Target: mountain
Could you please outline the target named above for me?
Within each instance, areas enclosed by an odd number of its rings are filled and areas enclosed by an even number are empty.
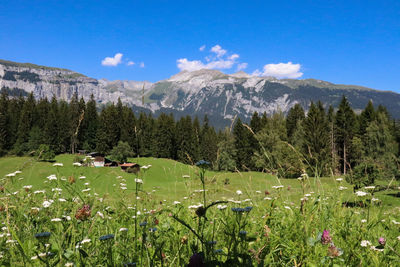
[[[164,112],[171,112],[178,116],[191,115],[195,114],[201,117],[206,114],[215,125],[228,125],[236,115],[247,121],[254,112],[270,114],[277,111],[286,112],[298,102],[306,109],[312,101],[320,100],[326,105],[338,106],[342,95],[346,96],[354,109],[358,111],[362,110],[370,99],[377,105],[381,104],[386,106],[389,112],[396,118],[400,118],[400,94],[387,91],[380,91],[359,86],[334,84],[324,81],[312,79],[299,80],[293,79],[277,79],[273,77],[260,77],[252,76],[242,71],[228,75],[216,70],[204,69],[190,72],[183,71],[167,79],[154,83],[143,81],[109,81],[105,79],[96,80],[70,70],[0,60],[0,88],[6,88],[11,94],[28,93],[33,92],[34,96],[38,98],[54,96],[69,101],[74,93],[88,101],[92,93],[98,103],[116,102],[120,98],[122,102],[141,110],[150,110],[155,113]],[[144,101],[142,105],[142,96]]]

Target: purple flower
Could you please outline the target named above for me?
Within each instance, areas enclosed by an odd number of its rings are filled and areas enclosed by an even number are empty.
[[[385,238],[381,237],[380,237],[378,241],[380,245],[385,246],[386,242]]]
[[[321,243],[325,245],[330,243],[332,241],[332,237],[331,237],[329,232],[328,230],[324,230],[322,235],[321,238]]]

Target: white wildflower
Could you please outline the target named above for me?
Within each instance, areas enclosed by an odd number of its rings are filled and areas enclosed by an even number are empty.
[[[120,186],[126,187],[127,185],[128,184],[122,183],[120,183]]]
[[[272,198],[270,197],[265,197],[264,200],[272,200]]]
[[[368,221],[366,219],[362,219],[361,222],[362,223],[366,223]]]
[[[339,182],[343,181],[343,178],[338,178],[335,180]]]
[[[50,220],[53,222],[60,222],[63,220],[59,218],[54,218]]]
[[[79,179],[86,179],[86,176],[80,176]]]
[[[58,201],[61,202],[66,202],[66,199],[62,198],[59,198]]]
[[[63,165],[63,163],[54,163],[53,166],[60,167],[64,166]]]
[[[368,246],[372,245],[370,241],[366,240],[362,240],[360,245],[363,247],[368,247]]]
[[[355,194],[358,196],[362,197],[367,195],[368,193],[361,191],[357,191]]]
[[[256,191],[257,194],[261,194],[261,191]]]
[[[104,219],[104,214],[101,212],[99,211],[95,214],[98,215],[100,217]]]
[[[145,169],[149,169],[152,165],[148,164],[150,165],[146,165],[139,168]]]
[[[217,205],[217,207],[219,210],[223,210],[227,208],[227,205],[219,205],[221,204]]]
[[[32,187],[32,185],[27,185],[22,187],[24,188],[22,189],[31,189]]]
[[[182,178],[190,178],[190,176],[188,175],[183,175]]]
[[[238,195],[242,195],[243,194],[241,190],[237,190],[236,193]]]
[[[60,188],[52,188],[52,192],[58,191],[56,192],[62,192],[62,189]]]
[[[78,167],[82,166],[82,164],[78,162],[74,162],[73,165],[73,166],[77,166]]]
[[[288,206],[284,206],[285,209],[287,209],[291,210],[292,209]]]
[[[7,174],[6,177],[14,177],[17,175],[14,173],[9,173],[11,174]]]
[[[128,228],[121,228],[120,227],[119,232],[124,232],[128,231]]]
[[[67,267],[73,267],[74,265],[74,263],[72,262],[67,262],[67,264],[66,262],[64,266]]]
[[[88,192],[92,189],[90,188],[86,188],[88,189],[83,189],[82,192]]]
[[[272,186],[273,189],[280,189],[284,187],[283,185],[278,185],[280,186]]]
[[[51,174],[53,175],[48,176],[47,179],[50,180],[57,180],[57,178],[55,174]]]
[[[137,183],[143,184],[143,180],[138,178],[136,178],[133,180]]]
[[[366,190],[371,190],[375,189],[375,186],[368,186],[364,187]]]
[[[173,205],[177,205],[182,203],[178,201],[174,201],[173,204]]]
[[[123,186],[119,188],[121,188],[121,190],[127,190],[127,187]]]
[[[84,183],[85,186],[88,186],[89,184],[89,182]]]
[[[345,190],[348,188],[346,187],[341,186],[338,188],[340,191]]]
[[[46,208],[50,207],[53,202],[53,200],[48,200],[50,201],[45,200],[42,204],[43,207]]]

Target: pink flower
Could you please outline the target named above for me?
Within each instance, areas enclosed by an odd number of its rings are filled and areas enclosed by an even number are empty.
[[[381,237],[380,237],[378,241],[380,245],[385,246],[386,242],[385,238]]]
[[[324,230],[322,235],[321,238],[321,243],[325,245],[330,243],[332,240],[332,239],[328,230]]]

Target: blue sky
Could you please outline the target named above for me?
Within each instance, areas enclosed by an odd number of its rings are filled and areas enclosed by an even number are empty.
[[[277,77],[314,78],[342,84],[354,84],[379,89],[400,92],[400,1],[249,1],[111,1],[58,1],[24,1],[0,1],[0,58],[20,62],[29,62],[42,65],[68,68],[95,78],[142,80],[156,81],[170,77],[182,69],[217,68],[226,73],[232,73],[240,69],[254,75],[273,75]]]

